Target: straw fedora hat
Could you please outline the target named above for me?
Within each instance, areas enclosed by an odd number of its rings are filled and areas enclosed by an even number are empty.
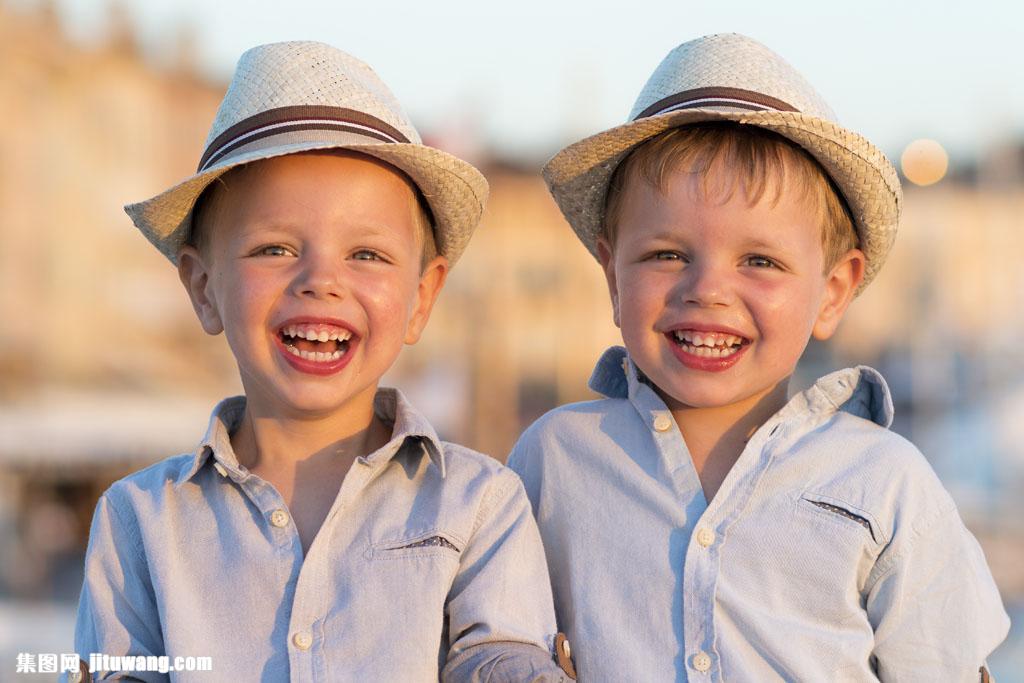
[[[865,277],[858,293],[876,276],[895,239],[903,196],[896,170],[883,153],[863,137],[838,125],[835,114],[807,81],[781,57],[753,39],[737,34],[721,34],[702,37],[675,47],[659,65],[639,94],[627,123],[586,138],[560,151],[544,167],[544,177],[559,207],[582,242],[597,257],[596,243],[601,233],[609,181],[617,165],[639,144],[671,128],[699,122],[726,120],[768,129],[786,137],[810,153],[833,179],[848,204],[866,261]]]
[[[481,216],[488,192],[487,182],[475,167],[443,151],[425,146],[393,94],[370,67],[339,49],[318,42],[283,42],[254,47],[243,54],[212,125],[196,173],[155,197],[124,207],[138,229],[170,260],[176,263],[177,253],[190,234],[192,209],[198,197],[211,182],[235,166],[277,156],[314,150],[343,149],[370,155],[405,172],[420,189],[433,213],[438,251],[454,264],[465,248]]]

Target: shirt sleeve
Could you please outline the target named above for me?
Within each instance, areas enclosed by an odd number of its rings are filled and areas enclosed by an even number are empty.
[[[492,483],[478,513],[476,530],[462,554],[459,571],[454,580],[448,602],[449,654],[442,675],[442,681],[523,681],[540,683],[568,680],[553,659],[551,650],[555,627],[552,595],[541,540],[521,483],[514,473],[503,468]]]
[[[869,579],[866,608],[875,636],[874,657],[881,681],[981,681],[980,669],[989,655],[1005,637],[1009,628],[1009,621],[980,546],[964,525],[951,501],[948,506],[901,533],[880,556]]]
[[[537,438],[535,435],[536,423],[529,427],[520,437],[513,447],[507,459],[506,466],[519,476],[536,517],[538,511],[540,488],[540,480]]]
[[[165,654],[157,606],[142,548],[141,537],[133,515],[121,513],[110,490],[98,500],[91,527],[85,563],[84,580],[78,608],[75,632],[75,647],[81,660],[88,662],[91,652],[116,656],[159,656]],[[112,672],[92,672],[97,680],[143,681],[152,682],[169,680],[169,675],[156,672]]]

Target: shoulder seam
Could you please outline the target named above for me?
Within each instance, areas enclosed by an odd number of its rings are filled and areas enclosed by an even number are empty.
[[[899,561],[910,552],[920,538],[930,533],[937,523],[951,513],[957,514],[955,503],[938,508],[924,520],[924,523],[916,527],[911,527],[907,533],[909,537],[905,543],[894,553],[876,562],[874,567],[869,574],[864,590],[870,592],[877,583],[895,569]],[[883,555],[888,548],[882,550]],[[895,535],[889,545],[895,540]]]
[[[114,487],[113,486],[100,497],[106,500],[118,522],[125,531],[129,533],[132,539],[132,549],[137,559],[145,566],[147,563],[143,549],[141,535],[137,521],[134,521],[131,525],[125,523],[125,515],[119,504],[115,502],[114,496],[110,495]]]
[[[520,477],[506,467],[501,467],[488,485],[488,489],[481,501],[479,508],[475,517],[471,537],[478,531],[487,515],[493,510],[499,500],[503,499],[510,490],[521,484]],[[503,477],[510,478],[507,482],[500,484],[496,480]]]

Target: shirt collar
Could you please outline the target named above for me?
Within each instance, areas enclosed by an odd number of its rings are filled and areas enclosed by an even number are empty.
[[[808,389],[793,397],[780,413],[780,417],[805,412],[830,414],[837,412],[846,412],[873,422],[887,429],[893,422],[894,410],[891,394],[887,384],[879,372],[868,366],[857,366],[836,371],[824,376]]]
[[[375,414],[386,423],[393,424],[391,440],[383,447],[365,457],[367,462],[373,463],[392,458],[407,442],[418,444],[438,469],[443,478],[446,473],[444,450],[443,445],[429,421],[411,405],[400,390],[392,388],[382,388],[377,391],[374,403]]]
[[[809,412],[820,413],[846,412],[871,421],[885,428],[891,427],[894,411],[890,391],[884,379],[879,372],[867,366],[859,366],[833,372],[821,378],[810,388],[793,397],[772,420],[776,421],[801,413]],[[626,349],[620,346],[615,346],[608,349],[599,360],[589,381],[589,388],[610,398],[627,398],[636,403],[647,394],[641,387],[646,387],[643,376],[630,358]]]
[[[373,464],[390,460],[405,447],[419,447],[439,470],[442,477],[446,474],[444,451],[442,443],[428,420],[413,407],[399,390],[391,388],[382,388],[377,391],[374,401],[374,409],[377,416],[386,423],[393,425],[391,439],[377,451],[359,458],[364,461]],[[212,456],[219,474],[238,480],[247,476],[238,462],[230,442],[231,435],[240,423],[245,411],[245,396],[236,396],[221,401],[213,410],[206,434],[195,450],[191,466],[178,477],[177,481],[179,485],[193,478]]]
[[[588,383],[589,388],[609,398],[627,398],[635,394],[638,380],[637,369],[629,357],[625,348],[621,346],[613,346],[605,351],[597,363]]]
[[[192,479],[212,456],[220,473],[226,476],[229,471],[239,476],[243,476],[230,442],[230,435],[238,426],[244,414],[245,406],[245,396],[235,396],[223,400],[215,406],[205,435],[195,450],[191,466],[178,477],[177,485]]]

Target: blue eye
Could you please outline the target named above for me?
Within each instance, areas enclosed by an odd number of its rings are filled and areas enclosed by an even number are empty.
[[[353,260],[374,261],[383,261],[384,259],[380,253],[370,249],[360,249],[352,255]]]
[[[774,261],[766,257],[755,255],[747,256],[746,264],[758,268],[774,268],[778,267]]]
[[[282,245],[273,244],[275,245],[270,245],[262,246],[253,252],[253,255],[258,256],[271,256],[275,257],[282,256],[290,256],[295,254],[289,248]]]
[[[684,256],[678,252],[665,250],[663,251],[658,251],[651,254],[650,259],[658,261],[684,261],[686,260]]]

